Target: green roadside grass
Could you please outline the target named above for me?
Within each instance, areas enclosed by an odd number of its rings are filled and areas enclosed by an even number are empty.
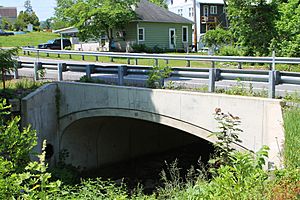
[[[11,36],[1,36],[0,39],[0,47],[13,47],[32,46],[37,46],[38,44],[47,42],[49,40],[54,39],[59,37],[59,35],[53,33],[47,32],[33,32],[31,33],[23,34]]]
[[[42,58],[61,60],[67,60],[82,61],[82,56],[78,55],[72,55],[70,58],[70,55],[63,55],[51,54],[47,55],[46,53],[40,53],[38,57]],[[187,61],[179,60],[169,60],[167,64],[165,60],[160,59],[157,63],[161,66],[180,67],[187,67]],[[128,62],[127,58],[116,58],[118,57],[113,58],[113,63],[109,57],[100,56],[98,58],[98,62],[101,63],[127,64]],[[242,65],[242,69],[253,70],[268,70],[270,65],[264,64],[251,64],[247,63]],[[295,72],[300,72],[300,65],[286,65],[280,64],[282,65],[276,65],[276,70],[282,71]],[[190,66],[193,68],[212,68],[212,62],[206,61],[190,61]],[[238,63],[227,63],[217,62],[215,64],[215,68],[232,69],[238,69]],[[138,59],[138,65],[145,66],[155,66],[155,59]],[[84,56],[84,61],[96,62],[96,56]],[[23,55],[23,52],[20,52],[20,56],[37,57],[37,53],[30,53],[30,55]],[[167,53],[173,55],[186,55],[186,53]],[[135,59],[130,59],[130,64],[135,66]],[[199,53],[192,53],[188,55],[202,55]]]
[[[286,108],[284,111],[284,122],[285,136],[284,153],[285,163],[286,167],[291,168],[300,168],[300,155],[299,151],[300,147],[300,108],[294,107],[290,107],[292,108]]]

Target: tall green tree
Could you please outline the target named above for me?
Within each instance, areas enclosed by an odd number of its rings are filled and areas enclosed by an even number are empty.
[[[18,48],[8,49],[4,49],[0,48],[0,70],[2,82],[3,88],[4,91],[6,87],[5,84],[6,79],[5,78],[7,72],[10,72],[14,70],[17,65],[16,66],[17,62],[18,61],[14,58],[18,55]]]
[[[275,37],[276,33],[275,25],[275,21],[277,17],[277,5],[275,1],[270,3],[266,0],[228,0],[227,14],[229,18],[230,24],[230,30],[232,31],[234,38],[236,38],[238,45],[244,47],[247,55],[268,55],[270,51],[271,40]]]
[[[64,16],[68,16],[70,23],[76,26],[79,30],[79,37],[83,40],[87,40],[92,39],[99,40],[105,34],[108,38],[110,48],[113,38],[112,30],[122,30],[128,23],[134,19],[136,19],[136,15],[131,7],[136,4],[137,0],[79,0],[70,7],[65,9]]]
[[[276,38],[273,41],[273,47],[275,50],[277,55],[282,56],[300,57],[300,4],[299,0],[290,0],[288,1],[282,1],[279,5],[279,12],[280,16],[276,23],[276,30],[278,34]]]
[[[32,24],[36,30],[37,30],[40,24],[39,19],[34,11],[31,13],[29,13],[25,11],[20,11],[19,15],[18,16],[15,24],[15,28],[18,30],[24,30],[27,26],[28,24]]]

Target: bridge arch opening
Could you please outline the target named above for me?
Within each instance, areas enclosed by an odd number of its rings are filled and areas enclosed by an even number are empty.
[[[156,123],[138,119],[122,117],[105,117],[95,117],[79,119],[67,127],[63,132],[60,143],[60,150],[68,150],[69,156],[66,160],[67,163],[80,168],[85,176],[94,177],[100,177],[115,179],[127,178],[132,179],[141,180],[153,177],[159,180],[159,172],[166,166],[165,162],[170,163],[177,159],[179,168],[186,170],[193,166],[197,167],[199,161],[206,163],[214,150],[212,143],[187,132],[168,126]]]

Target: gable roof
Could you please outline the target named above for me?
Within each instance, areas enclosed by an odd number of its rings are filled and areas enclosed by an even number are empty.
[[[224,4],[224,0],[200,0],[197,2],[205,4],[222,4],[223,5]]]
[[[137,15],[139,20],[138,21],[155,22],[159,22],[178,23],[183,23],[190,24],[194,23],[194,22],[187,19],[168,10],[158,6],[146,0],[140,0],[140,1],[134,11]]]
[[[16,18],[17,16],[17,8],[15,7],[0,7],[0,16],[5,17],[12,18]]]

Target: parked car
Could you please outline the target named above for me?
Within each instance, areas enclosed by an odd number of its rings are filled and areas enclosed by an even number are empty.
[[[0,29],[0,36],[7,36],[14,35],[14,33],[12,32],[6,32]]]
[[[61,39],[55,39],[53,40],[49,40],[47,43],[41,44],[38,45],[38,49],[46,49],[61,50]],[[66,47],[71,47],[71,41],[68,39],[63,39],[63,50]]]

